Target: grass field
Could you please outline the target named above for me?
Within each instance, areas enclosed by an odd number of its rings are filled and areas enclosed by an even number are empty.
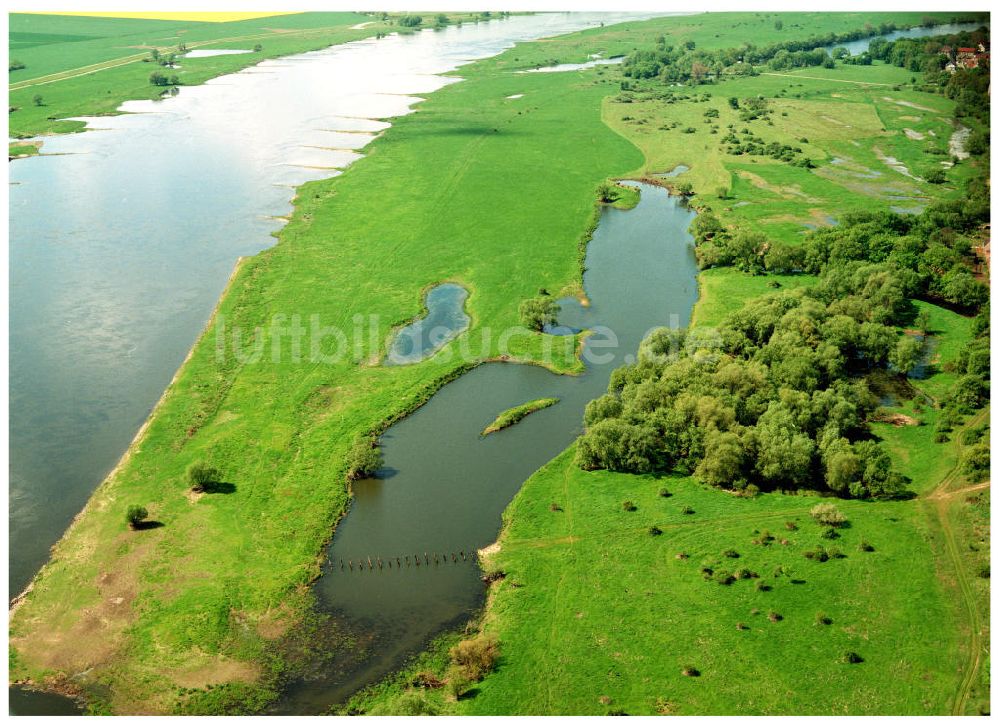
[[[914,75],[894,66],[839,66],[834,70],[815,69],[729,81],[721,85],[679,90],[690,98],[670,103],[657,99],[622,102],[615,96],[604,101],[606,122],[643,149],[646,161],[636,173],[645,175],[663,173],[683,164],[690,169],[669,181],[673,184],[688,182],[698,191],[692,204],[718,212],[729,224],[749,224],[776,239],[795,244],[809,230],[832,225],[846,213],[871,209],[873,205],[900,211],[919,211],[935,201],[959,195],[970,168],[961,164],[947,171],[948,182],[936,186],[922,179],[947,159],[948,140],[954,129],[951,120],[952,101],[906,89]],[[808,170],[766,157],[729,155],[722,140],[731,124],[737,133],[746,128],[766,143],[777,141],[795,146],[817,166]],[[771,120],[739,121],[739,112],[729,107],[727,99],[752,97],[764,94],[772,110]],[[900,86],[873,86],[842,83],[844,78],[858,79],[860,68],[884,82]],[[898,102],[915,103],[933,111],[917,111]],[[889,166],[889,158],[897,159],[905,168]],[[710,109],[719,114],[715,119],[704,116]],[[908,137],[907,130],[922,137],[918,140]]]
[[[310,603],[306,586],[317,573],[317,557],[347,502],[345,454],[358,435],[374,431],[423,402],[459,365],[449,357],[462,341],[516,324],[518,303],[544,287],[554,292],[579,289],[578,242],[592,216],[597,184],[644,168],[659,172],[678,151],[671,138],[644,140],[629,127],[606,98],[618,91],[618,77],[611,68],[571,74],[510,74],[552,59],[583,60],[589,52],[622,53],[665,32],[706,46],[731,46],[751,33],[760,42],[884,20],[919,22],[918,13],[787,16],[782,35],[768,13],[670,18],[591,31],[519,47],[463,69],[466,80],[435,93],[412,115],[399,119],[344,176],[310,184],[299,190],[297,210],[274,248],[246,261],[237,270],[216,315],[120,468],[101,485],[11,618],[12,678],[82,690],[103,709],[126,713],[257,708],[273,695],[271,678],[285,666],[279,645],[291,634]],[[835,542],[848,557],[820,564],[803,558],[818,531],[807,521],[813,499],[767,496],[748,501],[705,489],[685,480],[579,473],[569,465],[570,451],[532,478],[510,510],[497,564],[508,572],[485,619],[504,644],[502,669],[481,685],[478,696],[441,709],[486,712],[944,712],[959,672],[963,649],[954,637],[960,616],[944,596],[925,520],[912,503],[843,504],[853,523]],[[379,316],[378,339],[421,312],[421,291],[442,279],[461,281],[470,291],[471,330],[423,363],[393,368],[368,364],[384,352],[366,343],[331,366],[294,361],[287,342],[266,327],[274,315],[319,314],[324,324],[348,327],[355,314]],[[727,221],[743,218],[779,236],[794,238],[797,223],[754,218],[742,196],[773,203],[782,215],[824,208],[841,184],[816,176],[814,189],[787,170],[747,164],[753,175],[732,186]],[[215,354],[222,321],[231,328],[262,326],[260,342],[284,353],[276,363],[268,355],[251,364]],[[751,582],[705,583],[697,569],[705,559],[729,567],[720,552],[731,546],[742,554],[732,565],[755,569],[774,590],[759,592]],[[230,492],[192,496],[183,478],[186,467],[198,459],[222,468]],[[124,523],[125,506],[144,503],[163,528],[129,531]],[[750,546],[754,528],[782,535],[785,520],[799,520],[788,545]],[[698,322],[717,320],[738,298],[712,302],[709,281]],[[527,362],[541,357],[543,335],[520,339],[514,356]],[[690,161],[699,203],[715,192],[698,159]],[[318,37],[265,42],[265,53],[320,42]],[[562,372],[579,368],[570,340],[554,362]],[[95,85],[133,72],[126,66],[83,77]],[[835,130],[810,153],[827,155],[836,143],[850,144]],[[756,295],[766,278],[739,280],[740,295]],[[797,185],[821,202],[799,201],[785,189]],[[248,23],[308,22],[307,15],[272,18]],[[855,666],[838,661],[846,649],[864,656]],[[678,105],[679,113],[701,113],[706,103]],[[790,119],[811,114],[788,99]],[[816,626],[815,611],[827,610],[833,623]],[[681,678],[679,670],[689,662],[703,674]],[[634,499],[637,512],[623,512],[621,500]],[[788,79],[761,77],[761,83],[788,85]],[[785,618],[772,624],[765,615],[773,608]],[[803,695],[803,673],[816,688]],[[857,551],[862,537],[875,553]]]
[[[374,714],[411,713],[416,709],[445,714],[906,714],[977,713],[988,709],[988,581],[978,574],[987,560],[988,494],[957,474],[964,448],[957,435],[944,445],[933,442],[937,411],[912,399],[887,409],[923,421],[921,426],[872,425],[918,499],[883,503],[837,502],[852,524],[833,541],[823,539],[807,513],[817,498],[768,495],[749,500],[706,488],[684,477],[641,477],[577,469],[571,449],[530,478],[508,510],[497,551],[484,556],[484,569],[507,574],[492,589],[480,630],[500,637],[501,657],[496,671],[456,703],[441,690],[418,688],[420,672],[443,675],[449,663],[446,649],[461,637],[444,638],[399,675],[358,695],[346,709]],[[727,224],[744,224],[787,242],[799,242],[810,228],[831,224],[846,211],[906,205],[892,197],[907,197],[920,206],[957,194],[971,170],[960,165],[949,172],[949,184],[933,186],[889,168],[883,158],[893,156],[919,175],[937,166],[950,133],[950,101],[906,89],[912,75],[891,66],[845,67],[758,77],[695,90],[711,96],[707,101],[603,103],[604,121],[643,150],[645,162],[631,173],[644,176],[686,165],[691,169],[668,183],[692,182],[695,205],[713,208]],[[692,326],[715,326],[749,299],[813,283],[810,275],[754,276],[727,268],[702,271]],[[957,378],[943,369],[970,339],[970,320],[933,304],[916,302],[930,314],[931,377],[911,383],[933,399],[948,391]],[[767,141],[798,142],[818,167],[810,171],[762,158],[734,157],[719,149],[718,136],[709,134],[703,111],[718,109],[717,125],[750,126]],[[772,99],[774,125],[737,122],[725,99],[762,94]],[[726,572],[746,567],[762,576],[725,585],[701,577],[702,565]],[[822,546],[847,555],[821,563],[803,555]],[[777,538],[769,547],[750,544],[766,528]],[[847,650],[862,656],[860,665],[842,662]],[[730,548],[741,554],[734,560],[721,555]],[[875,547],[873,552],[858,550],[862,540]],[[832,619],[828,626],[817,621],[819,612]],[[699,676],[681,673],[689,665]]]
[[[458,705],[476,713],[537,713],[724,714],[908,714],[940,711],[951,697],[960,659],[955,633],[959,626],[934,567],[926,524],[910,503],[837,503],[852,523],[835,541],[826,541],[808,513],[817,498],[768,495],[746,501],[679,478],[658,479],[579,471],[569,451],[530,480],[509,510],[500,552],[488,563],[508,575],[496,589],[483,629],[499,633],[505,654],[497,673],[487,678],[476,697]],[[761,576],[726,586],[702,577],[701,566],[727,572],[747,567]],[[838,549],[847,557],[820,563],[802,554],[821,547]],[[769,546],[750,544],[766,529],[777,539]],[[845,651],[858,652],[865,662],[855,665],[840,662]],[[639,509],[625,513],[621,500],[632,499]],[[690,678],[681,673],[688,664],[702,673]],[[832,619],[830,626],[816,623],[820,611]],[[858,549],[862,540],[876,548],[871,554]],[[548,502],[559,502],[563,512],[550,512]],[[652,524],[664,530],[662,536],[649,535]],[[738,559],[722,556],[728,548],[740,553]],[[772,611],[783,616],[777,623],[767,619]],[[785,522],[794,522],[799,529],[788,532]],[[658,495],[665,486],[672,496]]]

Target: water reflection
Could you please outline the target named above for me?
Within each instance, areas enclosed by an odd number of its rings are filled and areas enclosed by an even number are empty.
[[[377,133],[389,125],[383,120],[409,112],[420,97],[458,79],[437,76],[526,40],[641,16],[622,14],[556,14],[514,17],[507,20],[351,43],[290,58],[271,60],[162,100],[126,102],[125,115],[90,119],[91,132],[45,139],[44,155],[10,163],[10,594],[22,590],[95,486],[119,459],[204,325],[238,257],[267,249],[291,209],[295,186],[329,176],[352,161],[370,135],[353,142],[331,132]]]

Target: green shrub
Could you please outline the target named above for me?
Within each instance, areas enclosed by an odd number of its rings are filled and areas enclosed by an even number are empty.
[[[220,482],[222,476],[220,470],[209,466],[204,463],[199,461],[192,464],[187,468],[186,474],[188,482],[192,489],[196,491],[202,491],[209,485]]]
[[[471,685],[471,682],[466,675],[464,669],[460,666],[452,664],[445,673],[445,685],[448,696],[452,699],[458,701],[467,692]]]
[[[832,503],[819,503],[810,510],[810,514],[819,524],[834,527],[840,527],[846,524],[847,520],[843,513]]]
[[[862,657],[855,652],[851,651],[846,651],[843,656],[841,660],[845,663],[852,664],[858,664],[864,661]]]
[[[629,512],[633,512],[637,510],[637,507],[634,502],[630,500],[627,500],[622,503],[622,507],[624,511]]]
[[[464,677],[471,682],[478,682],[494,669],[499,653],[499,643],[495,636],[483,634],[470,639],[463,640],[449,650],[449,655],[454,666],[458,667]]]
[[[347,470],[346,475],[348,480],[353,481],[372,476],[381,468],[383,461],[380,449],[375,438],[370,436],[359,436],[355,441],[350,450],[347,457]]]
[[[127,508],[126,515],[126,521],[131,528],[136,529],[148,516],[148,510],[144,506],[136,505],[132,505]]]

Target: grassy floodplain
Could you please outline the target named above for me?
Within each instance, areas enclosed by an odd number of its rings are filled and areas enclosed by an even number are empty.
[[[821,498],[767,494],[750,500],[702,486],[689,477],[585,472],[574,465],[572,448],[530,478],[505,514],[503,536],[483,554],[484,570],[498,574],[479,631],[498,637],[502,652],[495,671],[458,702],[441,691],[420,689],[422,674],[444,674],[450,663],[447,650],[463,637],[444,638],[401,674],[356,696],[346,709],[368,713],[523,714],[883,714],[974,713],[988,708],[988,486],[961,475],[962,431],[945,444],[934,442],[936,411],[912,399],[886,409],[923,422],[921,426],[871,425],[918,497],[908,501],[875,503],[837,502],[851,522],[836,540],[826,540],[808,512]],[[674,103],[604,101],[604,120],[643,150],[646,162],[632,174],[647,177],[685,165],[691,169],[666,183],[692,183],[693,205],[712,209],[727,225],[744,225],[790,244],[848,211],[906,205],[892,197],[909,196],[922,205],[960,195],[971,168],[953,167],[945,185],[931,185],[887,168],[877,152],[900,159],[920,176],[935,168],[951,132],[951,101],[906,89],[913,73],[878,63],[762,76],[690,90],[709,99]],[[756,132],[783,143],[800,141],[818,168],[808,171],[768,159],[728,156],[708,130],[703,111],[716,108],[725,127],[729,97],[763,94],[775,105],[774,126]],[[699,274],[700,296],[691,325],[713,327],[752,298],[815,283],[813,275],[749,275],[728,267]],[[970,319],[935,304],[916,302],[929,316],[932,374],[912,384],[933,401],[945,396],[958,378],[946,368],[970,340]],[[882,164],[883,183],[867,188],[829,162],[850,155],[855,171]],[[746,569],[757,575],[724,585],[702,573],[705,566],[716,576]],[[821,548],[836,554],[824,563],[804,556]],[[966,422],[966,431],[988,422],[988,409]],[[860,664],[844,663],[848,651],[862,655]]]
[[[869,22],[920,23],[919,13],[786,14],[784,31],[775,30],[774,15],[749,13],[672,18],[610,27],[522,46],[461,70],[466,80],[437,92],[412,115],[398,120],[342,177],[303,186],[295,214],[274,248],[240,264],[209,326],[130,451],[57,546],[11,620],[11,677],[81,693],[101,710],[120,712],[248,711],[264,706],[295,659],[295,635],[310,602],[307,586],[317,574],[321,550],[346,504],[345,457],[353,441],[408,413],[461,368],[453,355],[463,341],[478,344],[483,329],[516,325],[518,303],[541,289],[579,292],[578,246],[592,216],[599,183],[669,162],[611,111],[620,76],[613,68],[566,74],[512,74],[550,61],[581,62],[589,53],[622,54],[665,33],[711,47],[730,47],[751,33],[762,43],[802,33],[851,30]],[[905,502],[876,507],[846,504],[854,526],[837,545],[849,557],[815,565],[800,555],[816,538],[805,514],[814,500],[771,496],[741,501],[678,478],[654,483],[648,478],[578,472],[566,453],[531,479],[512,506],[496,564],[509,574],[493,594],[485,623],[504,643],[502,669],[482,683],[478,697],[439,708],[473,712],[742,711],[940,711],[952,690],[962,646],[954,637],[958,617],[937,577],[929,527]],[[458,280],[470,290],[471,329],[425,362],[405,367],[374,367],[385,346],[364,343],[336,365],[295,362],[286,342],[260,330],[264,351],[284,350],[279,362],[244,363],[216,356],[217,336],[236,327],[266,326],[274,314],[319,314],[326,325],[348,326],[355,315],[379,315],[378,341],[420,312],[422,289],[441,280]],[[761,592],[744,580],[727,587],[703,581],[697,567],[735,547],[774,589]],[[183,473],[199,459],[219,468],[233,492],[192,497]],[[801,702],[801,677],[811,666],[822,689],[848,683],[849,668],[868,676],[844,687],[821,709],[822,690]],[[701,678],[682,677],[675,644],[696,645],[702,638]],[[754,528],[780,532],[785,519],[802,523],[786,545],[751,546]],[[124,510],[141,502],[164,527],[130,532],[124,525]],[[540,334],[517,340],[515,359],[537,361],[550,339]],[[830,626],[816,627],[812,593],[841,601]],[[561,372],[580,370],[569,340],[551,364]],[[838,654],[869,638],[861,665],[839,665]],[[727,678],[718,666],[739,647],[745,662]],[[923,631],[904,649],[897,630],[903,623]],[[926,680],[926,705],[907,684],[912,677]],[[784,619],[773,623],[750,608],[783,610]],[[875,544],[874,554],[854,551],[861,536]],[[493,340],[479,352],[483,361],[499,354]],[[619,503],[625,491],[638,508],[625,513]],[[732,187],[733,203],[741,195],[765,187]],[[892,656],[896,670],[878,669],[879,659]],[[674,595],[668,581],[688,600],[664,606]],[[672,557],[681,547],[692,553],[684,563]],[[655,662],[663,673],[649,674],[641,665]]]

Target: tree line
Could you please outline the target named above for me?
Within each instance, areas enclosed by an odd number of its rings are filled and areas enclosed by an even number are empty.
[[[906,27],[890,22],[884,22],[878,25],[868,24],[861,28],[841,33],[815,34],[803,39],[794,39],[760,46],[750,43],[724,49],[710,50],[698,49],[692,40],[675,46],[664,36],[659,36],[653,49],[638,49],[627,55],[622,65],[624,76],[636,79],[658,79],[664,83],[702,83],[728,75],[752,75],[756,73],[755,66],[767,65],[776,71],[815,66],[834,67],[834,58],[841,57],[846,62],[870,62],[874,54],[863,54],[852,58],[844,48],[835,48],[833,57],[824,48],[873,37],[872,46],[889,42],[878,37]],[[927,17],[926,21],[939,24],[945,21]]]
[[[641,345],[637,362],[614,371],[607,394],[589,403],[585,415],[586,431],[577,444],[577,464],[583,468],[642,473],[675,471],[690,474],[708,485],[749,492],[765,489],[823,489],[845,497],[894,497],[902,492],[906,484],[867,425],[880,404],[868,387],[866,375],[877,370],[902,378],[920,361],[922,340],[900,332],[900,327],[928,328],[926,315],[919,315],[913,299],[922,298],[973,314],[973,340],[949,366],[959,380],[938,405],[937,441],[944,441],[953,427],[989,400],[989,293],[969,269],[973,258],[969,237],[989,221],[989,185],[985,174],[971,180],[962,199],[940,203],[913,217],[882,211],[847,215],[837,227],[811,233],[801,246],[784,245],[747,229],[727,230],[710,210],[701,213],[691,225],[700,266],[731,265],[751,273],[802,272],[817,275],[815,286],[773,293],[747,303],[714,331],[656,329]]]

